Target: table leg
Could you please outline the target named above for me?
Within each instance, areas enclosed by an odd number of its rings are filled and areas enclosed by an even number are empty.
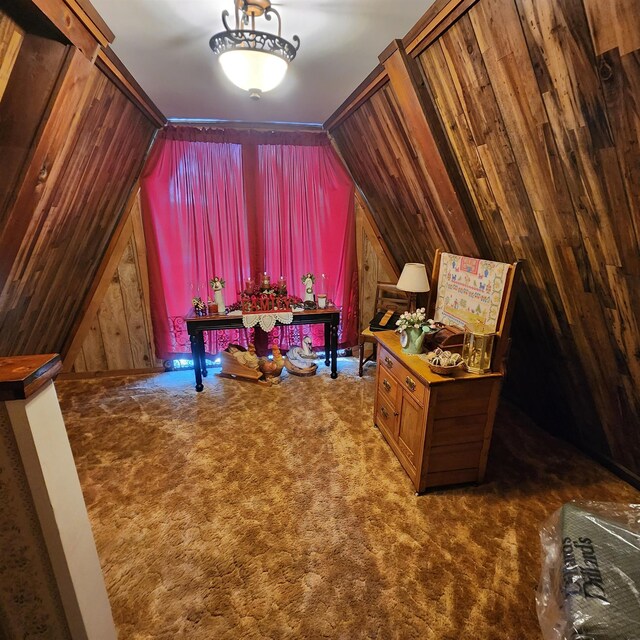
[[[254,345],[256,349],[256,353],[259,357],[263,357],[268,356],[269,352],[269,347],[268,334],[264,331],[257,325],[254,328]]]
[[[324,322],[324,338],[325,360],[325,366],[329,366],[330,364],[331,335],[331,326],[330,322]]]
[[[206,352],[204,338],[204,333],[202,330],[199,334],[199,344],[200,360],[200,364],[201,372],[203,377],[207,377],[208,373],[206,363]]]
[[[331,329],[331,378],[336,379],[338,375],[337,372],[337,359],[338,337],[338,323],[333,324],[332,322]]]
[[[196,384],[195,388],[197,392],[201,392],[203,389],[201,368],[200,355],[199,343],[198,336],[190,333],[190,339],[195,376]]]

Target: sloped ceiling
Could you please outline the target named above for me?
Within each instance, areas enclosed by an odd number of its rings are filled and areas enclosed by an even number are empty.
[[[452,233],[442,233],[451,215],[438,207],[442,181],[429,188],[427,177],[438,174],[439,158],[460,187],[457,191],[481,256],[502,261],[523,260],[523,285],[518,295],[506,392],[543,426],[576,442],[640,486],[640,200],[638,193],[640,158],[640,13],[628,11],[629,1],[566,0],[451,0],[466,12],[413,57],[407,56],[408,66],[421,81],[413,84],[393,66],[393,52],[386,62],[390,81],[359,102],[330,130],[396,261],[430,261],[435,246],[457,252],[464,224],[455,224]],[[439,143],[439,154],[432,153],[415,122],[426,120]]]
[[[283,0],[273,3],[282,16],[282,36],[290,40],[294,34],[301,38],[301,47],[282,85],[255,103],[225,78],[208,45],[209,37],[223,29],[221,14],[226,9],[233,15],[233,0],[91,0],[117,37],[111,46],[144,89],[168,118],[216,119],[261,122],[323,123],[377,64],[377,56],[392,40],[407,33],[434,0],[405,0],[401,3],[389,0]],[[273,31],[275,22],[261,22],[256,28]]]

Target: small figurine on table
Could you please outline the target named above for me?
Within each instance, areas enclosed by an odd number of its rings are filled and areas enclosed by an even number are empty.
[[[216,276],[210,281],[210,285],[214,292],[214,300],[217,305],[218,309],[218,313],[222,314],[226,312],[224,300],[223,290],[225,286],[225,280],[221,278]]]
[[[305,286],[305,294],[303,298],[304,302],[315,302],[313,287],[315,282],[315,276],[311,273],[307,273],[302,276],[302,281]]]
[[[196,316],[205,316],[207,312],[207,308],[202,298],[198,296],[192,299],[192,303],[194,310]]]

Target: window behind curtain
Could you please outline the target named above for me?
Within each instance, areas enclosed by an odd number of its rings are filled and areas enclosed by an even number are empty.
[[[264,140],[240,131],[236,143],[228,132],[195,129],[184,127],[169,127],[160,133],[141,180],[142,205],[148,249],[152,314],[157,352],[165,359],[189,353],[190,347],[183,317],[191,309],[191,299],[198,294],[205,300],[212,293],[207,282],[215,275],[226,279],[225,300],[228,305],[234,302],[246,278],[267,271],[274,278],[285,275],[291,294],[303,295],[301,275],[308,271],[328,276],[330,297],[342,310],[340,344],[351,345],[357,341],[357,274],[352,183],[324,137],[318,143],[288,144],[259,144]],[[287,327],[274,330],[269,343],[276,339],[283,348],[301,341],[303,335],[312,335],[316,347],[324,343],[322,327]],[[208,337],[207,352],[217,353],[232,342],[246,345],[252,338],[252,330],[215,331]]]

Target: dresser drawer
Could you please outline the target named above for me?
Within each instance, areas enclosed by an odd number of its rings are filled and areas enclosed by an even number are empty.
[[[399,382],[402,387],[408,391],[413,399],[422,406],[424,406],[425,386],[403,363],[395,359],[386,349],[382,348],[379,353],[380,375],[381,381],[384,377],[385,371],[392,372],[395,379]],[[386,376],[388,380],[390,376]]]
[[[402,372],[403,368],[401,364],[385,349],[381,348],[379,352],[378,360],[381,367],[386,370],[392,372],[397,375]],[[382,375],[382,369],[381,372]]]
[[[376,424],[385,431],[390,436],[393,438],[397,437],[397,421],[398,413],[394,405],[384,393],[378,392],[377,401],[377,407]]]
[[[425,385],[417,379],[417,377],[408,370],[403,367],[402,371],[396,371],[396,375],[397,375],[403,388],[407,390],[415,401],[422,406],[424,405]]]
[[[385,368],[381,368],[379,374],[378,392],[386,395],[393,405],[396,406],[398,402],[399,383]]]

